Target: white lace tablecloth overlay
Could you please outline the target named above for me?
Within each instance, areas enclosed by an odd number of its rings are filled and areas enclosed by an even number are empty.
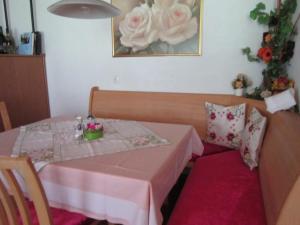
[[[102,138],[92,141],[79,140],[75,138],[75,133],[76,121],[71,120],[58,122],[39,123],[21,127],[19,135],[13,148],[12,156],[18,156],[26,154],[30,156],[35,165],[36,169],[39,170],[48,163],[57,162],[94,156],[138,149],[148,147],[169,144],[169,141],[160,137],[137,121],[130,121],[107,119],[98,119],[96,120],[104,125],[104,135]]]

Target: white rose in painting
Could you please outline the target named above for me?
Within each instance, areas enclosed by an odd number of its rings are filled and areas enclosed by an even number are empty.
[[[143,5],[133,8],[133,10],[126,15],[123,21],[120,22],[119,29],[122,35],[120,39],[122,45],[127,47],[131,47],[134,52],[147,48],[150,44],[158,39],[158,31],[154,27],[152,11],[147,4],[143,4]]]
[[[193,37],[197,33],[198,27],[198,23],[196,17],[192,17],[191,9],[187,5],[178,3],[174,3],[170,8],[166,8],[162,9],[157,5],[153,5],[153,13],[155,18],[156,18],[155,22],[160,31],[159,34],[159,38],[163,41],[167,42],[168,44],[175,45],[185,41]]]

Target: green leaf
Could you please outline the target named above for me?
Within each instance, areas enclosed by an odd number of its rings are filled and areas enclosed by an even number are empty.
[[[283,33],[285,36],[292,32],[292,27],[287,25],[281,28],[282,35]]]
[[[248,61],[253,62],[259,62],[260,60],[260,59],[253,55],[251,55],[251,49],[249,47],[245,47],[247,48],[242,49],[242,53],[247,56]]]
[[[287,11],[292,14],[295,13],[297,6],[297,0],[286,0],[284,4],[283,4]]]
[[[265,25],[269,23],[270,19],[271,12],[270,11],[270,15],[268,13],[264,12],[264,11],[266,8],[265,4],[261,2],[256,5],[256,8],[251,11],[250,12],[250,18],[253,20],[258,20],[258,23],[263,24]]]
[[[265,4],[261,2],[257,4],[256,7],[257,10],[265,10],[266,8]]]
[[[258,11],[255,9],[250,12],[250,17],[252,20],[256,20],[258,15]]]
[[[245,55],[250,54],[251,51],[252,50],[248,47],[242,49],[243,54],[247,54]]]
[[[249,54],[247,57],[248,61],[251,62],[260,62],[260,59],[256,57]]]
[[[261,15],[258,17],[258,21],[261,25],[262,24],[266,25],[269,24],[270,18],[271,17],[267,14],[262,14],[264,15]]]
[[[270,17],[275,16],[276,16],[276,12],[271,10],[270,13]]]

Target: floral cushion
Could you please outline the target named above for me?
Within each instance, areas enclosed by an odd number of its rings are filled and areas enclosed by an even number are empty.
[[[229,147],[235,149],[239,149],[241,145],[241,137],[245,122],[245,114],[246,104],[242,104],[234,106],[227,107],[206,102],[205,105],[207,113],[207,119],[208,123],[207,130],[207,142],[213,143],[219,145]]]
[[[267,121],[266,117],[263,117],[256,108],[253,108],[249,116],[242,138],[242,146],[240,150],[241,151],[241,155],[245,163],[249,166],[251,170],[256,167],[258,166],[259,154],[260,149],[263,139],[266,127],[266,123]]]

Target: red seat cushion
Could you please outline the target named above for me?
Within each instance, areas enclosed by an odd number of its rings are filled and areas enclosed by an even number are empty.
[[[209,155],[223,152],[232,150],[234,150],[228,147],[218,145],[210,143],[204,142],[203,143],[204,147],[204,151],[202,156],[206,156]],[[190,161],[194,162],[196,159],[200,157],[201,156],[199,156],[195,154],[194,155],[193,153],[192,158]]]
[[[168,225],[265,225],[266,223],[258,174],[256,170],[252,171],[242,163],[239,151],[230,151],[201,158],[199,158],[196,162],[188,178],[180,196],[173,211],[170,219]]]
[[[203,155],[209,155],[223,152],[228,151],[235,150],[235,151],[237,150],[228,147],[222,146],[215,144],[204,142],[204,151]]]
[[[78,225],[85,221],[87,218],[87,217],[81,214],[67,211],[65,210],[51,207],[50,210],[54,225]],[[33,225],[40,225],[36,214],[34,206],[32,202],[28,201],[28,205],[30,213],[32,219]]]

